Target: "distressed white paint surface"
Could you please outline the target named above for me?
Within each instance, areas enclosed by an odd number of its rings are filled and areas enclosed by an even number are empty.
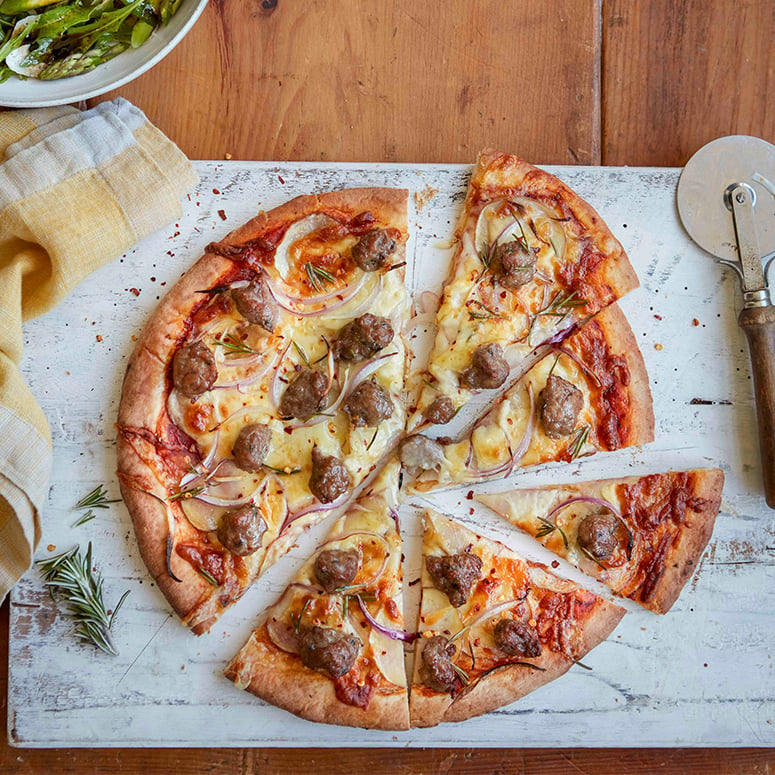
[[[673,207],[677,170],[564,167],[553,170],[597,208],[627,249],[643,285],[621,302],[642,347],[651,380],[657,421],[656,441],[646,448],[599,456],[569,465],[549,465],[513,476],[511,482],[527,485],[710,465],[721,465],[727,476],[722,508],[708,552],[673,610],[663,618],[632,608],[611,638],[583,660],[592,670],[578,668],[508,708],[462,724],[398,733],[373,732],[309,724],[238,690],[220,674],[223,666],[243,643],[262,609],[274,600],[330,524],[330,519],[303,537],[298,547],[266,576],[207,635],[197,639],[176,622],[140,560],[126,509],[117,503],[85,526],[73,528],[72,504],[103,481],[117,498],[114,425],[122,376],[132,341],[164,292],[201,253],[204,246],[255,214],[298,194],[359,185],[405,186],[416,192],[415,243],[408,277],[413,287],[439,289],[450,253],[444,249],[464,196],[468,167],[238,163],[199,163],[202,183],[191,197],[181,221],[89,278],[53,313],[27,326],[24,370],[52,425],[55,462],[39,557],[51,543],[60,551],[92,540],[110,605],[127,587],[132,591],[113,628],[121,656],[112,658],[74,641],[68,621],[57,613],[33,569],[12,593],[9,704],[9,730],[12,743],[25,746],[172,745],[205,746],[282,745],[307,746],[572,746],[775,745],[775,675],[773,671],[775,522],[761,495],[753,395],[744,338],[736,324],[737,280],[688,242]],[[433,503],[484,533],[545,562],[543,550],[481,507],[472,514],[465,488],[433,497]],[[418,502],[402,507],[407,581],[419,575]],[[415,610],[415,586],[408,595],[409,627]],[[507,487],[498,481],[486,489]]]

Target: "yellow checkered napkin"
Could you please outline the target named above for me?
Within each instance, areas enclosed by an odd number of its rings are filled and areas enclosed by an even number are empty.
[[[22,322],[52,309],[86,276],[182,214],[180,200],[198,181],[190,162],[177,147],[149,122],[141,111],[120,98],[84,112],[68,107],[0,113],[0,364],[0,601],[29,566],[40,535],[39,511],[46,495],[51,464],[51,441],[47,421],[17,369],[22,351]]]

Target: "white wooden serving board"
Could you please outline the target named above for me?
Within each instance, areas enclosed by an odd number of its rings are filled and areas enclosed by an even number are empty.
[[[201,162],[197,166],[203,181],[186,203],[183,218],[89,278],[56,311],[26,326],[25,372],[50,421],[54,440],[54,467],[38,557],[92,541],[109,606],[128,588],[132,591],[113,628],[120,656],[112,658],[74,640],[68,620],[57,611],[33,569],[11,593],[9,737],[18,746],[711,746],[775,744],[775,675],[772,658],[775,630],[775,519],[762,498],[752,387],[744,338],[735,321],[739,296],[735,278],[690,243],[679,223],[673,202],[678,170],[563,167],[552,170],[595,206],[625,246],[643,284],[621,302],[640,342],[651,379],[656,419],[656,442],[645,447],[515,474],[510,483],[528,485],[702,466],[721,466],[728,477],[712,543],[673,611],[661,618],[633,607],[612,636],[583,660],[592,670],[578,668],[507,708],[465,723],[394,733],[334,727],[302,721],[239,690],[222,676],[223,666],[243,644],[262,609],[274,600],[330,525],[330,519],[315,528],[206,635],[197,639],[179,624],[140,560],[127,511],[120,502],[77,529],[72,505],[95,485],[105,482],[112,497],[119,497],[115,469],[115,423],[121,380],[133,340],[159,299],[208,244],[263,209],[302,193],[365,185],[408,187],[412,192],[414,238],[407,277],[412,289],[439,289],[449,261],[448,240],[464,197],[469,167]],[[437,507],[534,558],[551,562],[541,547],[465,497],[468,487],[431,498]],[[420,567],[418,535],[421,500],[402,506],[406,581],[416,578]],[[408,627],[414,623],[417,585],[407,594]],[[505,489],[502,480],[484,489]],[[559,571],[580,578],[563,564]]]

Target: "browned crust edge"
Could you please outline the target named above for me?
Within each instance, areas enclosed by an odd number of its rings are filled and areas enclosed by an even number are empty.
[[[707,503],[706,509],[698,510],[687,509],[683,530],[679,534],[679,539],[674,543],[665,559],[665,571],[659,581],[654,594],[648,602],[640,605],[661,614],[666,613],[676,601],[687,582],[694,572],[712,534],[719,509],[724,482],[724,472],[719,469],[696,469],[692,472],[695,485],[692,497],[704,499]]]
[[[581,340],[590,333],[590,326],[597,326],[603,336],[609,353],[620,357],[626,362],[630,377],[629,384],[625,386],[628,396],[627,420],[628,432],[627,438],[623,440],[622,447],[641,445],[654,441],[655,421],[651,391],[645,363],[634,333],[627,319],[618,304],[614,303],[602,310],[577,333]],[[580,354],[583,360],[583,348]]]
[[[344,704],[337,698],[332,680],[325,675],[304,666],[298,658],[265,644],[266,630],[263,626],[249,641],[225,669],[224,675],[236,683],[241,674],[248,674],[249,680],[245,689],[260,698],[297,716],[311,721],[370,729],[405,730],[409,728],[409,716],[406,690],[398,686],[392,694],[375,693],[366,709]]]
[[[168,526],[165,499],[167,495],[152,466],[146,464],[129,442],[122,436],[121,429],[140,428],[156,432],[158,422],[164,411],[167,393],[166,374],[171,354],[184,333],[184,323],[201,299],[196,291],[217,285],[221,277],[233,268],[233,261],[209,252],[199,259],[170,290],[151,315],[139,336],[125,373],[118,415],[117,469],[122,496],[131,515],[141,555],[155,581],[178,615],[184,618],[203,603],[210,609],[205,619],[195,623],[191,628],[197,635],[207,631],[223,610],[215,597],[218,592],[187,563],[172,553],[173,572],[181,581],[172,580],[167,570],[166,557]],[[380,188],[358,188],[297,197],[268,212],[262,211],[244,225],[234,230],[222,241],[226,244],[239,244],[255,238],[272,224],[300,218],[323,209],[338,209],[356,214],[367,209],[383,222],[389,222],[406,235],[408,190],[404,189]]]

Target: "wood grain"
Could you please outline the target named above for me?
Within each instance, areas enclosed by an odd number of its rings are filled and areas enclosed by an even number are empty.
[[[495,0],[426,0],[349,0],[345,2],[271,0],[213,1],[183,43],[158,66],[119,92],[135,103],[192,158],[215,159],[296,160],[447,162],[471,163],[482,146],[502,147],[539,163],[599,163],[599,4],[593,0],[524,0],[516,5]]]
[[[603,5],[603,143],[603,164],[641,166],[656,165],[683,166],[695,151],[715,137],[732,134],[750,134],[775,142],[775,51],[771,39],[775,23],[775,5],[769,0],[659,0],[636,2],[632,0],[606,0]]]

